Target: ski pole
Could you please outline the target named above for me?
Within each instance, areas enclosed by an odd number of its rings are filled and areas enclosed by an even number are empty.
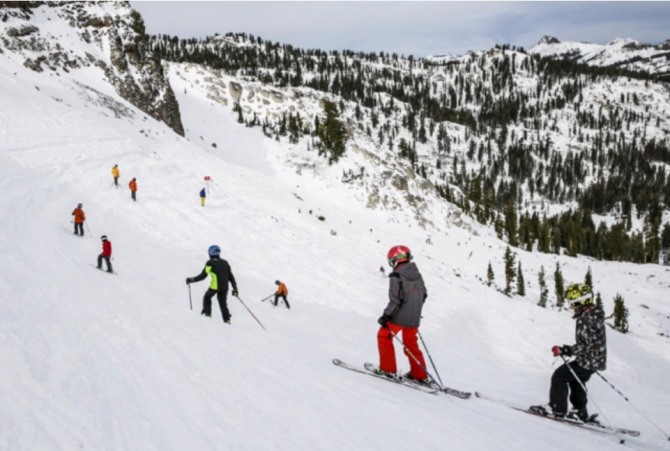
[[[670,436],[662,429],[635,406],[627,397],[612,384],[599,372],[597,370],[596,373],[602,379],[615,391],[629,403],[630,403],[633,408],[644,418],[670,440]]]
[[[588,400],[592,402],[596,409],[603,417],[608,424],[612,424],[589,393],[586,387],[582,381],[577,375],[571,366],[568,360],[562,355],[560,355],[561,359],[562,359],[574,378],[579,384],[586,394]],[[617,433],[620,439],[620,443],[624,443],[626,441]]]
[[[391,331],[393,337],[402,345],[404,350],[415,362],[427,375],[431,380],[434,383],[438,386],[441,391],[445,390],[444,389],[443,385],[437,382],[433,376],[429,373],[427,369],[409,349],[405,345],[396,334]]]
[[[427,347],[425,342],[420,332],[418,332],[419,337],[424,348],[428,356],[432,366],[441,385],[443,385],[441,378]]]
[[[270,295],[261,300],[261,302],[264,302],[269,299],[273,297],[274,295],[274,293]]]
[[[258,323],[263,329],[263,330],[267,331],[263,325],[258,319],[246,305],[238,296],[235,296],[242,304],[246,309]]]
[[[188,284],[189,300],[190,308],[192,311],[192,306],[191,289],[190,284]]]

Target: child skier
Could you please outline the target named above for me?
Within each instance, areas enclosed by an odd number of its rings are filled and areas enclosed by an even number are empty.
[[[74,216],[74,234],[77,235],[84,236],[84,232],[83,225],[86,218],[82,208],[82,204],[80,202],[71,214]]]
[[[116,163],[113,167],[111,172],[112,172],[113,177],[116,188],[118,188],[118,181],[120,174],[120,172],[117,164]]]
[[[185,280],[187,284],[200,281],[206,278],[208,274],[211,277],[210,288],[205,292],[203,299],[203,307],[201,314],[211,318],[211,310],[212,298],[216,293],[224,323],[230,324],[231,315],[227,306],[227,296],[229,283],[233,286],[232,296],[238,296],[237,285],[231,269],[227,261],[220,258],[220,247],[217,245],[213,245],[208,248],[208,254],[210,258],[206,263],[204,268],[200,274],[194,277],[190,277]]]
[[[204,188],[202,188],[199,194],[201,202],[201,206],[205,207],[206,193],[206,189]]]
[[[388,263],[394,269],[389,275],[389,301],[382,315],[378,320],[380,327],[377,335],[380,363],[377,373],[396,378],[397,369],[393,340],[395,336],[402,331],[402,339],[410,365],[410,372],[403,377],[426,383],[427,379],[426,367],[423,355],[418,346],[417,339],[418,328],[420,323],[422,307],[427,297],[426,287],[416,264],[410,261],[413,257],[408,246],[398,245],[391,248],[387,255]]]
[[[571,362],[566,361],[552,374],[549,398],[549,406],[554,417],[576,419],[586,422],[590,419],[586,406],[588,399],[585,389],[585,384],[595,372],[605,370],[607,353],[606,346],[606,333],[603,308],[594,303],[592,289],[586,284],[571,284],[566,287],[564,297],[569,303],[574,312],[573,317],[576,321],[576,345],[553,346],[552,351],[555,356],[576,357]],[[529,407],[531,411],[544,415],[549,415],[548,409],[541,405]],[[568,395],[574,411],[568,412]]]
[[[275,283],[278,287],[277,290],[274,295],[274,304],[275,308],[278,304],[278,301],[280,297],[282,298],[288,309],[290,309],[290,306],[287,300],[288,291],[286,285],[282,282],[276,279]]]
[[[102,260],[104,259],[106,263],[107,272],[112,273],[113,271],[112,266],[110,261],[112,252],[112,246],[106,235],[101,235],[102,246],[102,250],[101,254],[99,254],[97,262],[97,268],[102,270]]]

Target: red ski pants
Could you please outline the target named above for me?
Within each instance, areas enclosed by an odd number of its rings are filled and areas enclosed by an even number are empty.
[[[400,326],[391,322],[387,322],[388,328],[380,327],[377,336],[380,361],[380,370],[392,373],[397,373],[396,358],[393,340],[395,335],[402,332],[402,341],[405,347],[404,352],[409,359],[410,367],[410,373],[413,378],[422,380],[428,377],[425,370],[426,366],[423,355],[418,345],[417,338],[418,328]]]

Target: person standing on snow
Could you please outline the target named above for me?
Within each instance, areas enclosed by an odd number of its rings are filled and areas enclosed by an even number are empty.
[[[136,197],[137,185],[136,178],[133,178],[129,183],[129,187],[131,191],[131,197],[133,201],[136,201]]]
[[[280,297],[282,298],[288,309],[290,309],[290,306],[287,300],[288,291],[286,285],[282,282],[276,279],[275,283],[278,287],[277,290],[274,295],[274,304],[275,308],[278,304],[278,301]]]
[[[85,214],[82,208],[82,204],[80,202],[71,214],[74,216],[74,234],[77,235],[84,236],[84,231],[83,226],[85,219]]]
[[[394,269],[389,275],[389,301],[383,313],[378,322],[381,326],[377,335],[380,363],[377,373],[391,377],[396,377],[397,370],[393,338],[402,331],[402,339],[410,365],[410,372],[403,377],[422,382],[427,382],[426,366],[423,355],[418,346],[417,335],[421,317],[421,311],[428,294],[422,277],[415,263],[410,261],[413,257],[409,248],[403,245],[398,245],[391,248],[387,255],[388,263]]]
[[[117,164],[115,164],[112,169],[112,171],[111,171],[114,179],[114,183],[116,187],[117,189],[118,187],[118,181],[120,174],[120,172]]]
[[[203,307],[201,314],[211,318],[212,298],[216,293],[224,323],[230,324],[231,317],[227,305],[227,296],[229,283],[233,286],[232,295],[238,297],[237,285],[230,266],[226,260],[220,258],[220,247],[217,245],[213,245],[208,248],[208,254],[210,258],[206,263],[204,268],[200,274],[194,277],[190,277],[186,279],[186,284],[202,281],[209,275],[211,278],[210,287],[205,293],[203,299]]]
[[[568,301],[574,312],[573,317],[576,321],[576,345],[553,346],[552,351],[555,356],[576,357],[571,362],[566,361],[553,374],[551,380],[549,407],[555,417],[576,419],[586,422],[590,419],[587,409],[588,398],[585,389],[585,384],[595,372],[605,370],[607,357],[606,342],[605,316],[602,307],[594,303],[592,288],[585,284],[569,284],[565,290],[564,298]],[[542,405],[529,407],[531,411],[544,415],[549,415],[548,410]],[[574,411],[568,412],[568,395]]]
[[[112,266],[110,261],[112,253],[112,246],[106,235],[101,235],[102,247],[102,251],[99,255],[97,261],[97,268],[102,270],[102,260],[104,259],[106,263],[107,272],[112,273],[113,271]]]
[[[201,206],[205,207],[206,193],[206,189],[204,188],[202,188],[199,194],[201,202]]]

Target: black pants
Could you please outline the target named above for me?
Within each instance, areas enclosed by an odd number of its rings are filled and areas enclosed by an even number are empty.
[[[74,226],[74,234],[77,235],[84,236],[84,234],[83,223],[76,223],[75,221]]]
[[[97,264],[97,266],[100,270],[102,267],[102,261],[104,258],[106,265],[108,273],[109,272],[113,272],[112,267],[109,256],[103,256],[101,253],[98,257]]]
[[[582,387],[590,378],[594,372],[586,369],[574,362],[565,363],[555,370],[551,378],[550,399],[549,405],[555,413],[567,414],[568,402],[568,392],[570,402],[576,410],[586,409],[588,399],[587,394]],[[572,372],[580,378],[576,379]]]
[[[114,177],[114,183],[117,188],[118,188],[118,177]]]
[[[277,306],[279,298],[282,298],[288,309],[290,309],[290,306],[287,300],[286,295],[282,294],[275,294],[274,301],[274,306]]]
[[[136,191],[131,191],[131,197],[133,201],[136,201]]]
[[[207,316],[211,316],[212,301],[212,297],[216,294],[224,322],[230,321],[231,316],[228,309],[227,304],[227,291],[223,290],[214,290],[210,288],[205,293],[203,299],[203,308],[201,313]]]

